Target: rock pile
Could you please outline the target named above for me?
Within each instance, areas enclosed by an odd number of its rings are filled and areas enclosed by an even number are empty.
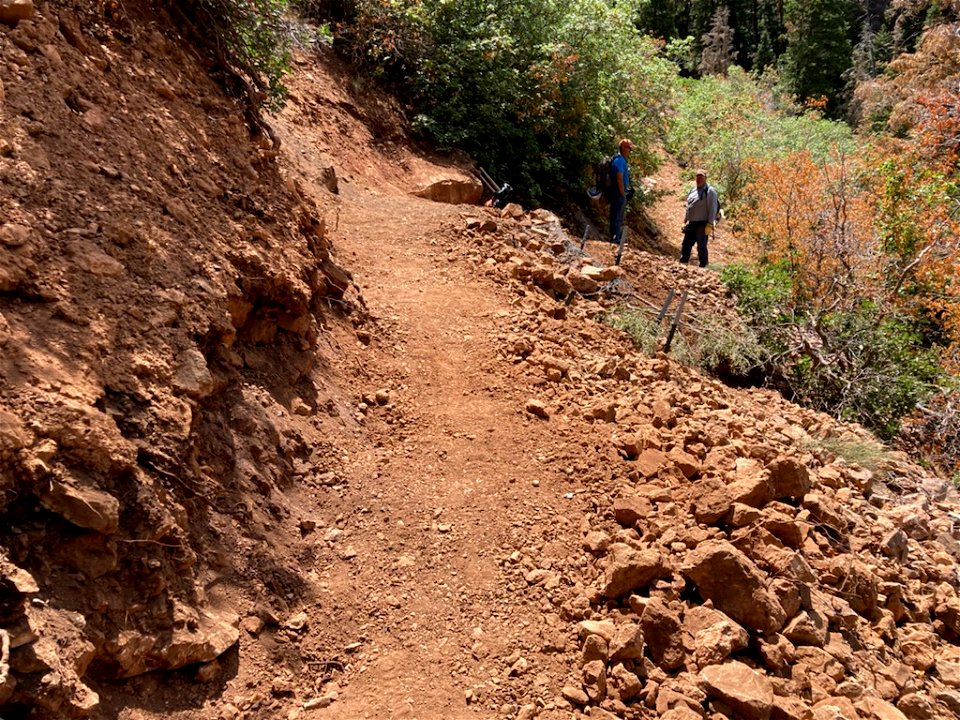
[[[927,474],[901,454],[884,450],[863,430],[799,408],[764,390],[735,393],[662,355],[649,358],[633,350],[622,336],[589,320],[600,316],[596,288],[576,288],[571,276],[600,276],[607,271],[585,268],[535,231],[544,219],[535,213],[516,224],[502,217],[467,221],[465,232],[500,278],[511,276],[532,301],[527,315],[502,335],[504,351],[542,390],[524,409],[546,422],[588,421],[596,444],[606,443],[611,482],[594,494],[598,513],[583,535],[588,564],[573,559],[567,569],[580,577],[539,569],[523,571],[531,591],[573,624],[580,656],[559,697],[538,697],[526,713],[559,708],[582,709],[592,717],[696,719],[710,717],[786,720],[845,718],[849,720],[942,720],[960,715],[960,504],[955,487]],[[843,455],[867,457],[871,470]],[[569,305],[571,291],[579,293],[579,301]],[[574,315],[583,323],[564,325]],[[575,326],[579,339],[564,331]]]

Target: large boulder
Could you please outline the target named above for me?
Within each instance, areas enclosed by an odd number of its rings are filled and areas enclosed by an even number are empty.
[[[478,181],[466,178],[446,178],[429,184],[414,191],[413,195],[437,202],[455,204],[476,204],[480,201],[483,191],[482,184]]]
[[[786,622],[786,615],[781,605],[772,593],[767,590],[764,576],[749,558],[728,542],[720,540],[706,542],[690,554],[680,571],[697,586],[702,598],[711,600],[715,607],[739,623],[753,630],[766,634],[778,632]]]
[[[708,696],[722,701],[731,707],[739,717],[749,720],[769,720],[774,702],[773,688],[769,679],[761,673],[738,661],[732,661],[719,665],[708,666],[701,671],[700,676],[705,685]]]

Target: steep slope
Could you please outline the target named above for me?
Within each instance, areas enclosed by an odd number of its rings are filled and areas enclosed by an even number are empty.
[[[60,102],[70,91],[50,84],[48,44],[84,69],[67,13],[34,22],[51,37],[23,60],[6,31],[0,41],[23,75],[5,85],[4,133],[16,150],[1,160],[3,191],[32,240],[4,252],[34,254],[0,304],[8,331],[3,368],[4,591],[15,609],[0,625],[17,642],[1,684],[4,717],[205,718],[612,718],[950,718],[960,710],[960,611],[955,490],[898,455],[881,451],[865,431],[795,407],[768,391],[733,391],[661,354],[649,358],[601,321],[603,313],[625,296],[656,308],[670,287],[688,289],[692,317],[727,311],[715,275],[630,247],[622,270],[590,263],[551,214],[434,203],[410,193],[436,181],[469,185],[455,161],[412,150],[388,101],[328,57],[300,58],[289,105],[272,123],[284,146],[275,164],[248,142],[228,106],[170,34],[156,49],[123,38],[155,38],[130,6],[130,37],[88,15],[77,20],[93,66],[70,87],[101,89],[83,115]],[[52,158],[47,176],[66,178],[61,189],[17,193],[20,169]],[[41,304],[42,281],[60,271],[71,289]],[[135,234],[126,245],[110,241],[102,215]],[[68,240],[95,221],[82,252],[60,252]],[[98,137],[82,123],[94,107],[108,120]],[[872,452],[873,471],[844,460],[838,453]],[[93,70],[102,52],[127,73]],[[114,274],[87,278],[89,257]],[[586,251],[605,258],[610,248],[591,242]]]
[[[268,501],[271,493],[290,485],[295,463],[323,449],[319,427],[288,428],[281,407],[316,401],[323,374],[316,371],[322,324],[335,322],[353,307],[349,277],[332,262],[324,239],[321,209],[285,185],[271,160],[249,137],[238,108],[208,80],[195,57],[148,4],[110,5],[108,17],[86,3],[17,4],[28,18],[0,26],[2,89],[0,96],[0,393],[0,543],[3,549],[3,669],[0,696],[4,717],[104,715],[93,687],[98,681],[214,660],[238,641],[236,610],[211,582],[222,575],[255,575],[278,585],[288,582],[282,553],[261,541],[284,509]],[[339,401],[331,395],[329,409],[336,415]]]

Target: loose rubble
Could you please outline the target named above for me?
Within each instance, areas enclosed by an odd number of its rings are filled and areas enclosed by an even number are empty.
[[[522,218],[466,219],[463,230],[467,251],[495,274],[512,278],[532,300],[527,317],[503,336],[504,352],[526,372],[543,378],[543,396],[527,401],[526,411],[546,419],[579,418],[601,425],[597,433],[621,459],[610,496],[595,494],[599,512],[583,534],[594,581],[575,594],[583,578],[561,575],[559,585],[568,598],[549,597],[577,631],[581,657],[553,705],[598,710],[622,718],[707,718],[713,713],[756,720],[794,720],[831,717],[927,720],[954,717],[960,705],[960,602],[958,496],[955,487],[926,473],[901,454],[880,449],[866,431],[791,405],[770,391],[735,393],[662,355],[650,357],[625,349],[622,338],[585,318],[602,319],[602,287],[579,279],[605,275],[570,252],[572,241],[556,229],[541,235],[538,228],[559,226],[555,218],[538,211]],[[831,439],[876,448],[881,460],[874,471],[848,463],[828,450]],[[663,268],[663,260],[650,256],[649,264]],[[564,338],[580,335],[575,345]]]

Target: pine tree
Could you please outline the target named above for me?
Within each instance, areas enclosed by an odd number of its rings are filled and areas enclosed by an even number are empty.
[[[751,60],[751,68],[755,74],[759,75],[768,67],[775,65],[777,60],[783,52],[783,35],[785,31],[776,0],[761,0],[758,6],[756,15],[757,21],[757,38]]]
[[[719,3],[718,0],[690,0],[687,18],[688,33],[696,38],[700,38],[709,32],[712,22],[712,18],[718,8]]]
[[[759,37],[755,52],[752,61],[752,71],[759,76],[766,68],[774,64],[775,59],[773,40],[765,18],[761,18],[760,25]]]
[[[730,12],[725,6],[717,9],[713,16],[710,31],[702,36],[701,41],[703,49],[699,69],[702,74],[725,75],[730,65],[735,63],[738,54],[734,47],[734,34],[729,22]]]
[[[853,0],[784,0],[784,18],[787,29],[787,47],[783,60],[783,77],[791,91],[801,100],[816,100],[826,97],[828,110],[836,110],[843,85],[843,76],[852,63],[852,46],[849,35],[850,17]]]

